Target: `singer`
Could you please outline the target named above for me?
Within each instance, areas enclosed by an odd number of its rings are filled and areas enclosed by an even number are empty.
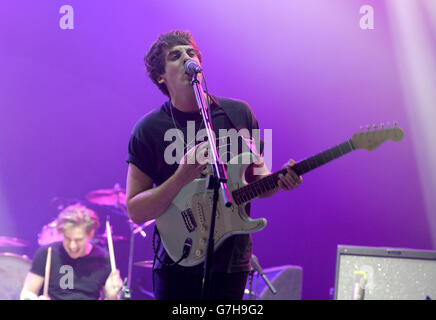
[[[203,79],[201,68],[202,56],[198,46],[189,32],[181,31],[171,31],[160,35],[152,45],[145,57],[145,65],[150,78],[169,99],[160,106],[142,117],[133,128],[128,146],[127,162],[128,166],[126,191],[128,212],[131,219],[138,224],[160,217],[183,188],[198,177],[207,175],[211,167],[199,160],[193,155],[207,152],[207,141],[194,145],[195,141],[186,141],[188,121],[194,123],[197,131],[204,127],[192,85],[192,74],[197,72],[197,79],[201,83]],[[242,300],[249,271],[252,252],[252,244],[251,235],[232,235],[214,252],[209,299]],[[202,279],[204,263],[189,267],[181,266],[170,258],[160,240],[156,226],[152,244],[155,252],[153,271],[153,279],[155,298],[175,300],[183,299],[196,300],[201,298]],[[215,96],[204,93],[204,99],[209,102],[214,132],[217,138],[219,129],[237,129],[246,128],[250,133],[254,129],[259,129],[257,119],[248,104],[244,102]],[[185,154],[179,162],[170,164],[166,163],[164,155],[166,149],[171,142],[165,140],[165,132],[175,128],[182,131],[182,141]],[[302,180],[291,169],[294,162],[290,159],[286,175],[279,175],[278,187],[265,196],[270,196],[280,189],[291,190],[298,186]],[[246,182],[251,182],[271,173],[262,163],[249,166],[245,174]],[[260,174],[253,175],[254,165],[258,167]],[[184,224],[179,228],[186,228]]]

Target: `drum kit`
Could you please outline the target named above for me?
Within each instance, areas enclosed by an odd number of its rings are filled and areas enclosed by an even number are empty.
[[[0,253],[0,300],[14,300],[18,299],[27,273],[31,267],[31,261],[27,256],[6,252]],[[18,248],[26,247],[29,244],[25,241],[14,237],[0,236],[0,249],[13,247]]]
[[[89,192],[85,197],[87,201],[93,204],[106,207],[116,214],[122,215],[127,218],[130,230],[130,242],[128,268],[128,274],[126,279],[124,288],[129,296],[133,265],[145,268],[152,268],[153,260],[140,261],[133,263],[134,241],[135,237],[138,233],[145,238],[146,236],[144,229],[154,223],[154,220],[148,221],[141,225],[135,224],[132,220],[128,218],[126,203],[126,192],[116,183],[113,189],[102,189]],[[25,255],[20,255],[8,252],[0,253],[0,300],[14,300],[18,299],[26,276],[31,267],[32,261]],[[57,231],[56,219],[43,226],[37,237],[37,241],[40,246],[44,246],[56,242],[63,240],[63,235]],[[7,248],[23,248],[29,246],[28,242],[14,237],[0,236],[0,249]],[[94,236],[94,242],[104,245],[108,243],[107,239],[108,237],[106,230],[105,233]],[[110,234],[111,240],[116,242],[123,241],[129,241],[126,237],[118,235]],[[60,211],[66,206],[62,203],[56,208]],[[57,202],[60,199],[56,198]]]

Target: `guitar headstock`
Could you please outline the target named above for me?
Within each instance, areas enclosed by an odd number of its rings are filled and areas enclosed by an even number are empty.
[[[388,122],[388,127],[386,128],[383,123],[378,126],[377,125],[369,126],[365,128],[361,127],[361,132],[354,133],[351,140],[353,144],[356,149],[365,149],[369,151],[372,151],[384,142],[389,139],[396,142],[402,140],[404,136],[404,133],[402,129],[398,127],[398,123],[394,122],[393,128]]]

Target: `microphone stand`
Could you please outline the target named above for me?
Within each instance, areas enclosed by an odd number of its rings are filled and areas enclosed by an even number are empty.
[[[254,273],[254,269],[252,266],[251,269],[249,273],[249,287],[248,296],[248,300],[252,300],[253,296],[256,297],[256,295],[252,290],[252,285]]]
[[[210,177],[208,188],[213,188],[214,192],[213,195],[212,210],[210,223],[208,245],[207,245],[202,286],[201,299],[209,299],[210,276],[210,272],[213,261],[214,243],[215,222],[217,205],[219,197],[219,192],[221,189],[221,194],[225,204],[229,208],[232,204],[230,194],[227,188],[227,176],[224,166],[220,161],[217,150],[214,135],[212,128],[212,120],[208,117],[207,108],[202,88],[197,78],[197,73],[194,73],[192,79],[192,83],[197,102],[198,107],[201,113],[206,130],[209,144],[209,149],[208,149],[210,161],[213,171],[213,176]]]
[[[252,268],[256,271],[257,271],[260,276],[261,274],[261,276],[268,287],[273,294],[276,294],[277,292],[276,290],[272,284],[266,276],[263,271],[258,261],[258,259],[253,253],[252,258]]]

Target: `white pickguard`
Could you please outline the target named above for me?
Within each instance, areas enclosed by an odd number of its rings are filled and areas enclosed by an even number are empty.
[[[207,189],[207,178],[199,178],[186,185],[178,194],[167,209],[156,221],[156,225],[159,231],[162,242],[168,254],[172,260],[177,261],[181,258],[186,239],[190,238],[192,242],[192,247],[187,258],[183,259],[179,264],[183,266],[193,266],[204,262],[206,252],[212,207],[213,190]],[[217,207],[214,238],[214,246],[215,250],[220,247],[224,240],[235,234],[247,234],[256,232],[264,229],[267,223],[265,218],[252,219],[247,216],[244,209],[245,204],[239,206],[234,203],[229,209],[225,206],[220,194]],[[230,161],[237,164],[229,164],[227,170],[228,181],[227,186],[230,193],[235,190],[247,184],[245,180],[245,171],[249,164],[243,164],[242,159],[247,159],[247,153],[242,153]]]

